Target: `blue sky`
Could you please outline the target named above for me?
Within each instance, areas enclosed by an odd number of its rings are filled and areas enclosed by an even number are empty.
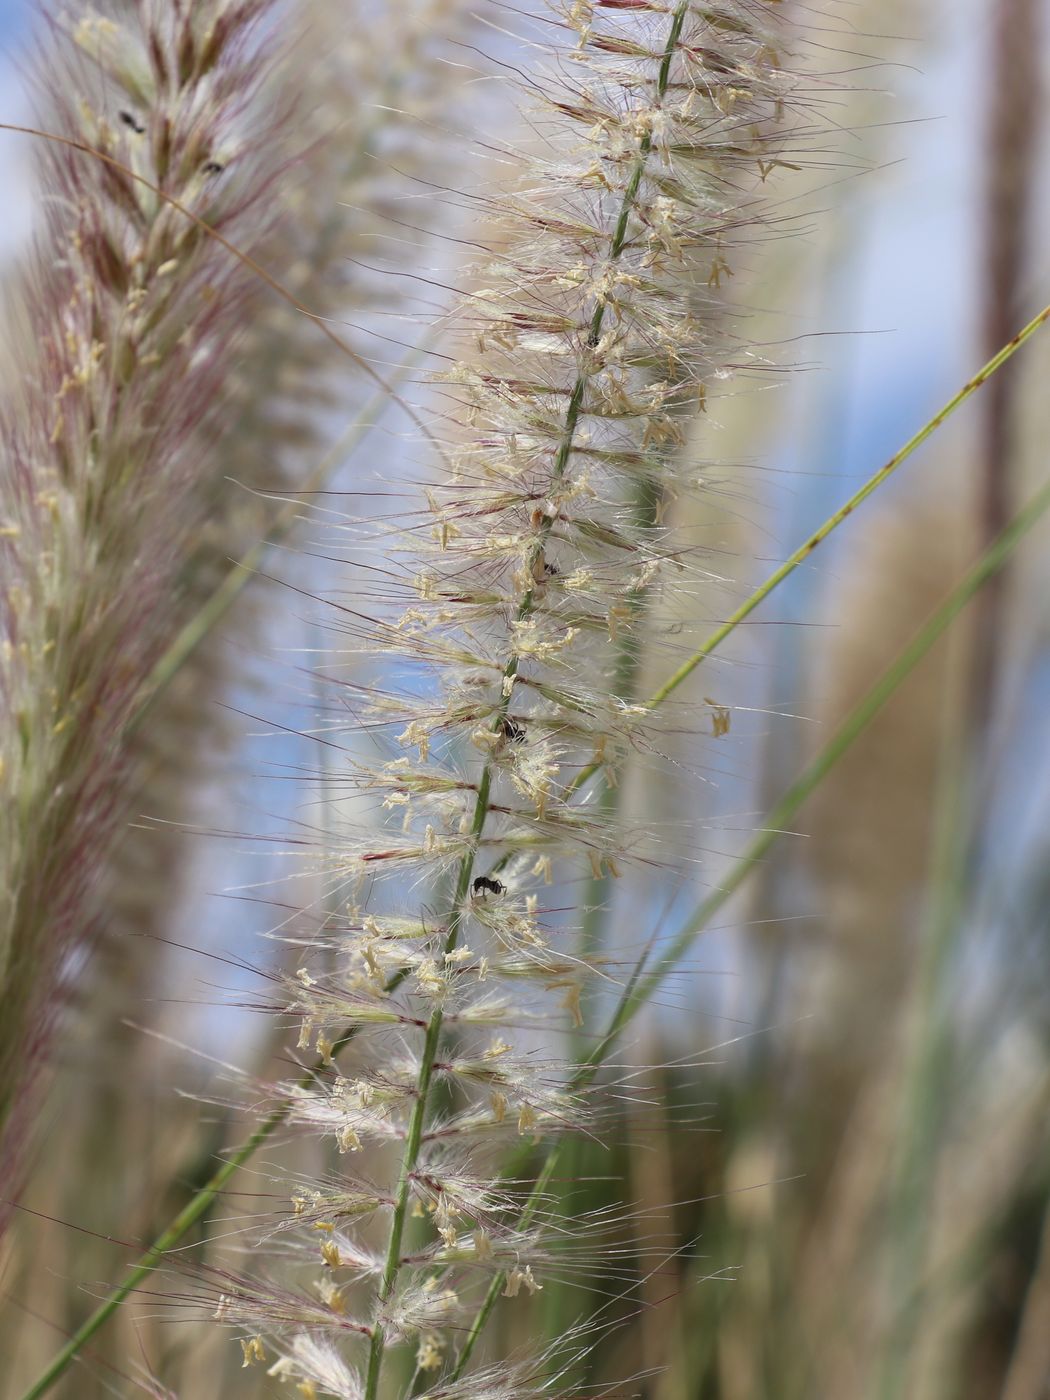
[[[7,43],[11,36],[18,33],[25,26],[30,9],[29,0],[0,0],[0,39]]]

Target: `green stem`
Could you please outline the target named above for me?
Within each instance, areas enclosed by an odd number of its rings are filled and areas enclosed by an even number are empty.
[[[413,1110],[400,1169],[398,1190],[379,1295],[380,1306],[387,1302],[394,1289],[400,1267],[400,1249],[411,1191],[411,1179],[418,1157],[443,1016],[439,1006],[428,1021]],[[474,866],[476,848],[487,818],[494,769],[491,762],[486,762],[479,785],[472,822],[471,843],[460,864],[445,953],[455,950]],[[625,190],[608,255],[610,263],[619,259],[626,244],[630,219],[652,147],[651,130],[643,136]],[[557,485],[566,473],[574,448],[576,432],[592,370],[589,366],[579,372],[570,395],[561,439],[552,470],[552,485]],[[681,0],[671,21],[656,84],[657,103],[666,95],[671,65],[690,0]],[[378,1317],[373,1327],[363,1400],[376,1400],[385,1350],[385,1331]],[[527,576],[532,577],[554,523],[551,516],[543,517],[528,561]],[[593,347],[599,343],[608,303],[604,297],[597,299],[590,322],[587,344]],[[498,732],[507,716],[512,688],[504,683],[491,730]],[[531,585],[523,596],[516,615],[519,622],[531,616],[536,604],[536,587]],[[513,681],[518,669],[517,657],[512,657],[504,667],[503,682]]]
[[[449,1378],[451,1383],[459,1380],[467,1366],[488,1319],[505,1285],[506,1273],[500,1272],[494,1276],[483,1302],[472,1323]],[[551,1149],[545,1160],[525,1206],[520,1221],[520,1228],[527,1229],[534,1217],[544,1193],[551,1180],[564,1144],[564,1138]]]
[[[625,703],[634,702],[643,653],[639,627],[648,592],[643,588],[630,592],[625,599],[631,615],[619,644],[611,688],[612,696]],[[603,862],[600,874],[592,874],[587,883],[578,956],[583,966],[595,967],[602,950],[602,928],[613,881]],[[636,528],[650,532],[656,525],[664,495],[657,481],[652,478],[643,478],[638,484],[633,506]],[[544,1287],[544,1331],[552,1337],[564,1331],[565,1303],[571,1284],[565,1279],[551,1279]],[[595,1145],[586,1138],[574,1138],[568,1141],[561,1155],[565,1181],[572,1182],[585,1174],[587,1161]],[[611,827],[617,814],[622,786],[602,783],[596,806],[596,819],[607,828]],[[570,1034],[570,1051],[575,1061],[581,1059],[586,1052],[587,1039],[581,1028]],[[566,1219],[572,1214],[572,1200],[569,1188],[558,1191],[557,1208]],[[581,1019],[588,1019],[591,999],[586,998]]]
[[[389,1239],[378,1296],[380,1307],[386,1303],[394,1291],[401,1264],[401,1247],[411,1194],[412,1177],[422,1143],[428,1098],[443,1020],[443,1013],[440,1005],[432,1015],[427,1026],[413,1108],[401,1164]],[[453,901],[445,952],[452,952],[457,943],[474,864],[473,845],[461,862]],[[386,1343],[384,1326],[378,1316],[373,1325],[363,1400],[376,1400]],[[471,836],[474,842],[480,834],[487,814],[492,771],[486,766],[477,797]]]
[[[834,732],[830,740],[768,814],[766,822],[734,864],[724,882],[702,901],[653,970],[629,982],[603,1036],[572,1078],[570,1092],[577,1092],[590,1085],[616,1040],[636,1014],[652,998],[675,965],[685,956],[694,941],[737,891],[804,804],[982,586],[1000,570],[1022,539],[1050,508],[1050,482],[1042,488],[970,570]],[[465,1347],[472,1351],[505,1282],[505,1273],[496,1275],[468,1332]],[[524,1218],[531,1219],[549,1182],[561,1143],[550,1150],[526,1205]],[[452,1377],[457,1379],[466,1363],[462,1356]]]
[[[639,982],[617,1013],[602,1046],[614,1039],[661,984],[670,969],[683,957],[712,916],[724,906],[834,766],[844,756],[897,689],[984,584],[998,572],[1025,535],[1050,508],[1050,483],[1038,492],[978,560],[836,730],[829,742],[768,814],[764,826],[735,863],[725,882],[702,902],[655,969]]]
[[[645,702],[649,710],[659,707],[735,630],[768,597],[870,496],[1013,356],[1050,318],[1049,305],[1044,308],[1005,345],[930,419],[876,472],[758,587]],[[577,791],[599,770],[600,763],[591,763],[577,774],[569,791]]]
[[[944,732],[935,815],[934,855],[928,906],[920,933],[918,966],[910,1028],[913,1039],[904,1065],[901,1116],[895,1138],[896,1149],[884,1205],[887,1296],[893,1311],[870,1391],[879,1400],[896,1400],[906,1393],[914,1346],[929,1306],[923,1278],[932,1189],[939,1137],[951,1102],[953,1043],[950,1009],[945,1003],[945,985],[967,902],[967,857],[970,849],[973,778],[964,751],[966,722],[957,714]]]
[[[138,1260],[121,1283],[74,1333],[33,1385],[25,1393],[21,1400],[37,1400],[46,1394],[83,1348],[136,1287],[159,1265],[163,1258],[208,1211],[226,1184],[287,1119],[291,1109],[291,1100],[285,1100],[276,1107],[175,1217]],[[307,1087],[326,1064],[319,1060],[303,1073],[298,1082],[300,1087]],[[334,1055],[352,1037],[349,1031],[332,1050]]]
[[[502,1272],[494,1277],[483,1303],[470,1328],[465,1342],[450,1377],[452,1381],[458,1380],[465,1368],[504,1285],[506,1274]],[[555,1168],[563,1157],[567,1139],[561,1138],[549,1150],[522,1212],[519,1226],[524,1229],[530,1224],[552,1179]],[[526,1168],[529,1149],[525,1147],[504,1164],[503,1173],[505,1177],[516,1177]],[[623,991],[623,997],[628,996],[642,974],[648,951],[642,955]]]
[[[411,1180],[422,1142],[427,1102],[442,1024],[442,1012],[437,1010],[428,1024],[415,1100],[401,1165],[398,1187],[387,1251],[378,1297],[381,1306],[387,1302],[393,1293],[400,1267],[401,1247],[411,1193]],[[379,1318],[373,1323],[364,1400],[374,1400],[377,1393],[385,1345],[385,1330]]]

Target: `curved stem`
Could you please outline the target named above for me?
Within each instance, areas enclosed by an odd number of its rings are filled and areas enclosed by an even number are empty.
[[[1020,541],[1050,509],[1050,482],[1041,489],[980,558],[842,722],[823,749],[768,813],[765,823],[733,865],[727,878],[703,900],[651,972],[633,978],[626,986],[605,1033],[570,1082],[570,1091],[577,1092],[591,1084],[614,1043],[639,1010],[651,999],[676,964],[682,960],[697,937],[739,889],[803,805],[983,585],[998,574]],[[484,1300],[467,1333],[467,1339],[451,1378],[459,1379],[504,1285],[506,1273],[495,1275]],[[531,1220],[550,1181],[562,1144],[558,1143],[549,1150],[523,1212],[523,1223]]]
[[[83,1348],[138,1285],[156,1268],[163,1258],[208,1211],[226,1184],[287,1119],[291,1106],[291,1099],[279,1103],[229,1159],[225,1161],[147,1249],[121,1283],[74,1333],[33,1385],[24,1394],[21,1400],[37,1400],[46,1394]],[[327,1062],[318,1059],[298,1080],[299,1087],[307,1087],[317,1074],[325,1069]],[[333,1056],[352,1038],[353,1031],[349,1031],[332,1049]]]
[[[830,740],[767,815],[765,823],[736,862],[725,881],[701,903],[655,967],[639,981],[619,1007],[602,1042],[590,1059],[595,1069],[600,1064],[612,1042],[659,987],[673,966],[686,954],[696,937],[733,895],[833,767],[844,756],[898,688],[985,583],[999,572],[1017,545],[1050,508],[1050,482],[1037,493],[977,561],[835,731]]]
[[[644,703],[649,710],[659,707],[736,629],[753,612],[870,496],[1013,356],[1050,318],[1050,308],[1048,304],[1005,345],[875,473],[762,583]],[[592,763],[578,773],[569,791],[577,791],[599,770],[600,763]]]

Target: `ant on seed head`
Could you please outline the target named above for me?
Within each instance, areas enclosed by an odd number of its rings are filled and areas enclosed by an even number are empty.
[[[212,161],[205,163],[202,169],[205,174],[215,174],[222,173],[224,166],[218,162]]]
[[[137,134],[144,134],[146,127],[140,123],[133,113],[122,109],[118,113],[119,120]]]
[[[506,887],[498,880],[483,875],[475,878],[472,885],[472,893],[476,896],[482,893],[501,895],[506,893]]]
[[[514,743],[523,743],[526,737],[526,731],[524,726],[512,717],[504,716],[500,722],[500,732],[503,738]]]

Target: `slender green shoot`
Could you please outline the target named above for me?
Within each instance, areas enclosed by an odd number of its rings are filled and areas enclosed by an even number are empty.
[[[48,1392],[86,1345],[130,1294],[158,1267],[164,1257],[209,1210],[227,1183],[285,1121],[291,1109],[291,1100],[286,1100],[278,1104],[231,1156],[227,1158],[142,1255],[122,1281],[72,1335],[31,1387],[24,1393],[23,1400],[36,1400]],[[326,1065],[319,1060],[300,1076],[299,1085],[305,1088]]]
[[[982,586],[1003,567],[1014,550],[1050,507],[1050,482],[1043,486],[971,568],[844,720],[825,746],[769,812],[766,821],[733,866],[724,882],[702,901],[655,967],[641,979],[620,1005],[605,1037],[591,1058],[592,1065],[600,1064],[611,1042],[658,989],[670,970],[683,958],[698,935],[731,898],[809,798]]]
[[[962,406],[1050,319],[1050,308],[1048,304],[1005,345],[877,471],[761,584],[645,702],[648,709],[657,709],[778,587],[808,559],[822,542],[826,539]],[[592,763],[578,773],[572,785],[574,790],[583,786],[600,768],[600,763]]]
[[[1044,486],[980,558],[842,722],[821,751],[769,812],[765,823],[738,858],[724,881],[702,901],[654,967],[628,984],[603,1035],[571,1081],[570,1089],[577,1092],[591,1084],[616,1040],[638,1012],[650,1002],[674,967],[686,956],[695,940],[733,897],[812,794],[865,731],[875,717],[984,584],[1002,568],[1017,545],[1050,508],[1050,483]],[[455,1375],[462,1371],[505,1284],[505,1274],[496,1275],[466,1337]],[[525,1219],[531,1219],[550,1180],[562,1143],[556,1144],[547,1156],[525,1207]]]

